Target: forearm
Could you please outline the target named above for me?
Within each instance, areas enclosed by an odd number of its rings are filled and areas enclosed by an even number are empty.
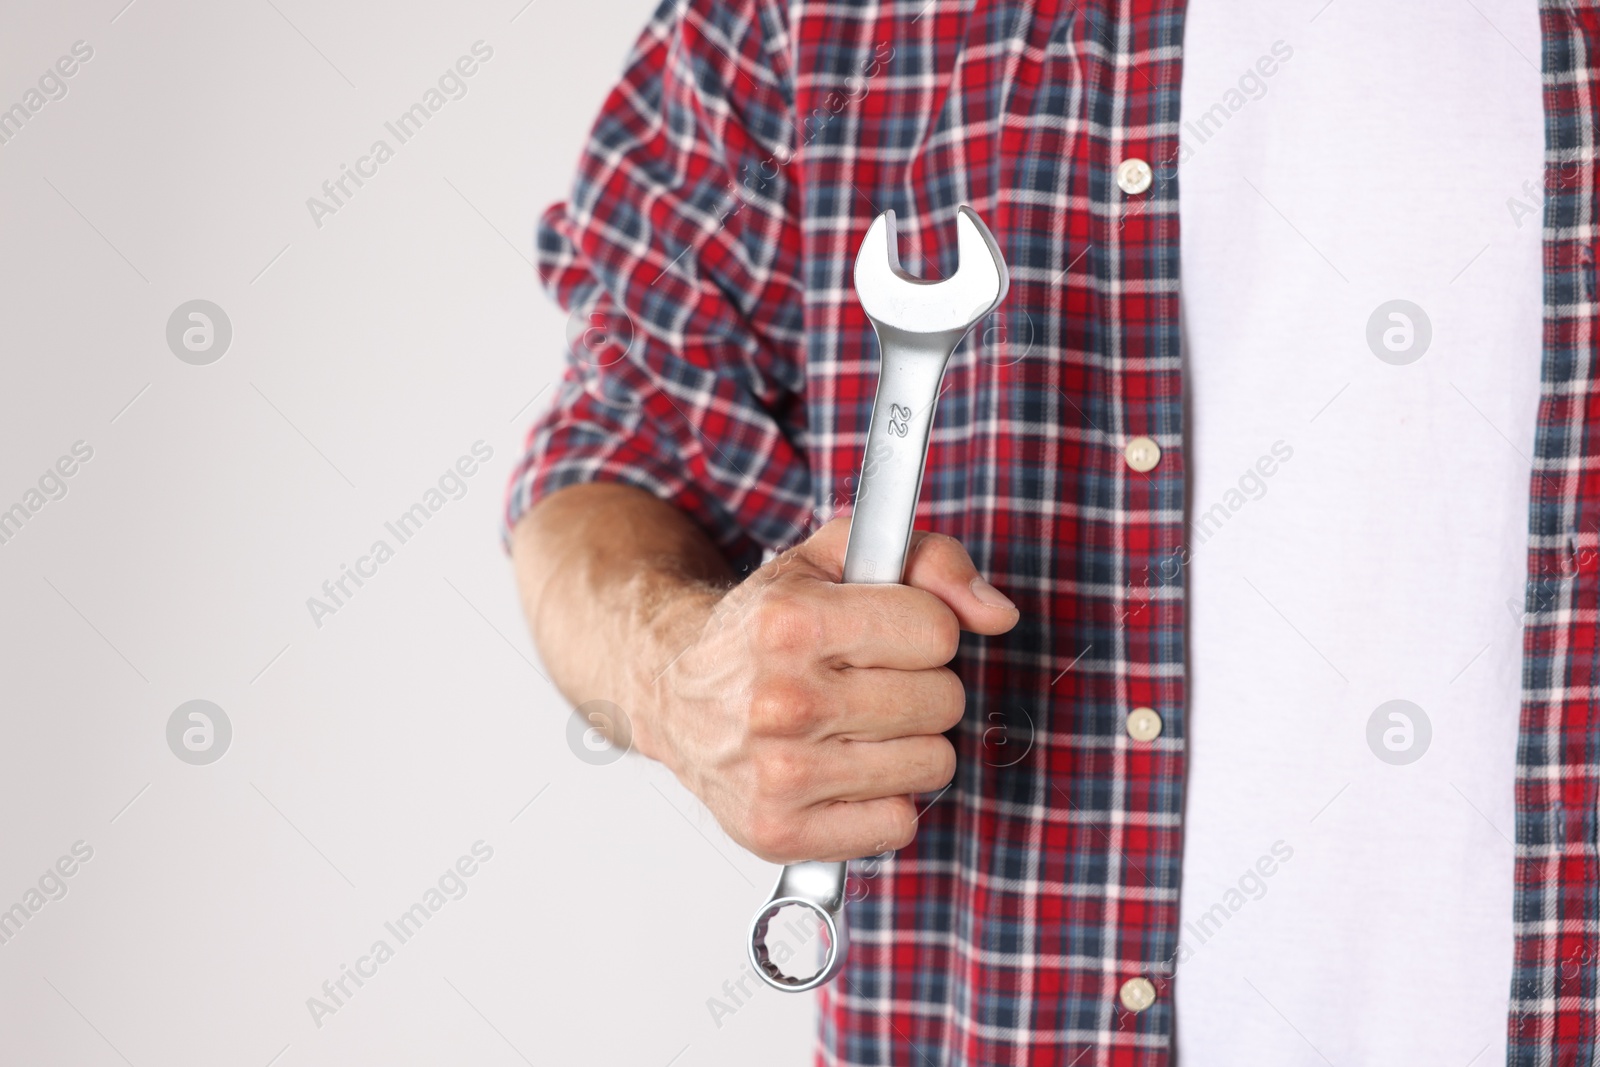
[[[575,706],[594,699],[607,699],[623,709],[632,737],[613,737],[614,744],[630,744],[644,755],[664,760],[667,749],[652,732],[657,704],[656,678],[667,664],[693,642],[713,606],[734,580],[729,566],[710,539],[680,510],[636,487],[595,482],[562,489],[536,504],[516,525],[511,552],[524,610],[535,642],[554,682]]]

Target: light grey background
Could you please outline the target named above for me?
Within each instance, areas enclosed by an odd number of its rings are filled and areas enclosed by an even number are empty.
[[[529,261],[536,217],[566,192],[579,144],[652,4],[647,0],[315,4],[300,0],[5,4],[0,46],[0,109],[11,107],[79,40],[94,54],[0,151],[0,510],[17,503],[78,440],[94,454],[0,552],[0,910],[13,906],[80,840],[94,853],[0,950],[0,1062],[8,1065],[625,1064],[643,1067],[809,1063],[814,1002],[762,990],[734,1014],[714,1021],[707,1002],[742,971],[744,926],[776,871],[736,848],[667,772],[636,758],[591,767],[566,746],[567,710],[531,652],[496,531],[506,475],[562,361],[564,316],[539,293]],[[180,362],[165,342],[170,313],[195,298],[216,302],[233,323],[231,348],[210,366]],[[232,724],[231,747],[212,764],[185,763],[167,746],[168,717],[191,699],[215,702]],[[384,529],[480,440],[494,457],[404,546]],[[408,144],[384,129],[480,39],[494,54]],[[407,944],[384,930],[480,839],[494,854]],[[396,154],[319,229],[305,202],[383,136]],[[314,624],[306,602],[381,537],[397,551],[336,613]],[[317,1027],[306,1002],[382,937],[396,954]]]

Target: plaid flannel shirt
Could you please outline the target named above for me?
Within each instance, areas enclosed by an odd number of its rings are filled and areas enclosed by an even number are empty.
[[[917,520],[964,542],[980,570],[1018,602],[1022,622],[1003,638],[965,638],[955,664],[969,691],[955,783],[923,814],[916,842],[889,859],[852,867],[853,954],[842,976],[822,993],[819,1064],[1164,1065],[1171,1055],[1185,757],[1184,448],[1178,318],[1177,168],[1183,0],[665,0],[636,46],[595,127],[569,203],[551,208],[538,231],[539,269],[548,289],[592,330],[575,346],[553,408],[537,421],[507,497],[508,524],[541,497],[570,484],[604,479],[641,486],[691,514],[741,569],[794,542],[852,498],[876,380],[876,343],[851,286],[855,246],[878,211],[897,211],[906,268],[933,277],[955,268],[954,212],[970,203],[992,228],[1012,271],[1008,301],[959,348],[946,374]],[[1599,717],[1595,702],[1600,534],[1600,374],[1595,267],[1599,13],[1591,0],[1541,0],[1546,152],[1542,382],[1532,488],[1516,828],[1515,957],[1507,1061],[1517,1065],[1600,1063]],[[1118,188],[1116,167],[1133,156],[1152,163],[1155,182],[1136,195]],[[1124,717],[1139,705],[1157,709],[1165,728],[1154,742],[1130,739]],[[1117,992],[1134,975],[1155,983],[1156,1002],[1140,1013],[1123,1008]],[[1123,458],[1135,435],[1160,444],[1159,465],[1139,474]]]

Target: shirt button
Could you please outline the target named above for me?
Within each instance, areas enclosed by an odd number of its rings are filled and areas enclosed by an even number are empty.
[[[1123,1006],[1131,1012],[1141,1012],[1152,1006],[1156,999],[1156,991],[1152,983],[1144,977],[1135,977],[1126,981],[1120,988],[1119,998]]]
[[[1163,723],[1159,714],[1149,707],[1138,707],[1129,712],[1125,725],[1126,731],[1134,741],[1145,742],[1153,741],[1162,733]]]
[[[1124,454],[1127,465],[1136,472],[1145,473],[1155,468],[1159,462],[1161,453],[1159,447],[1154,440],[1147,436],[1137,436],[1128,441],[1125,447]]]
[[[1153,173],[1149,164],[1141,158],[1132,157],[1122,161],[1116,169],[1116,183],[1126,195],[1139,195],[1148,190],[1152,183]]]

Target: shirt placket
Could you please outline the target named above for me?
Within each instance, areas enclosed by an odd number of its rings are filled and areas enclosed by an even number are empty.
[[[1102,430],[1112,488],[1120,604],[1114,639],[1116,724],[1108,846],[1113,885],[1108,901],[1108,923],[1115,931],[1106,974],[1113,1031],[1161,1039],[1138,1045],[1130,1063],[1166,1063],[1170,1054],[1177,933],[1184,735],[1184,461],[1178,313],[1177,134],[1183,4],[1122,0],[1117,9],[1108,150],[1094,179],[1104,191],[1106,261],[1108,423]]]

